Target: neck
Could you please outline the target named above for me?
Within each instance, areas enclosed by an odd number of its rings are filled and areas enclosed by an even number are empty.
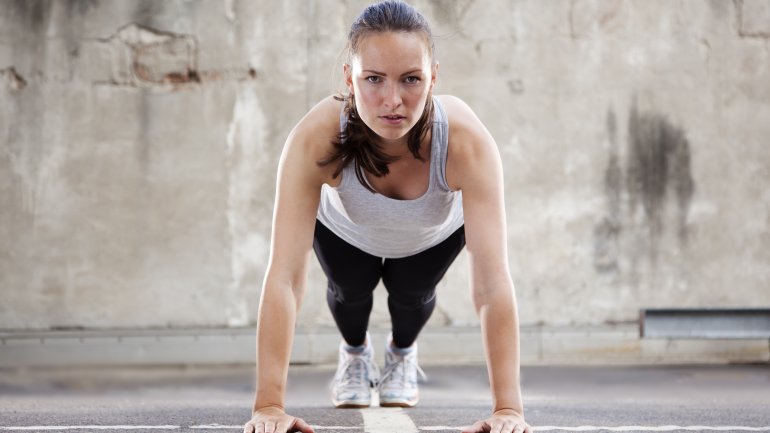
[[[412,154],[408,147],[408,141],[406,137],[401,137],[403,138],[392,140],[388,140],[380,138],[380,144],[388,155],[401,158]]]

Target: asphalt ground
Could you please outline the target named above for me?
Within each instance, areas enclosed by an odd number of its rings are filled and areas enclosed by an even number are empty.
[[[251,366],[221,366],[211,367],[84,368],[0,370],[0,431],[137,432],[161,431],[180,432],[238,432],[249,418],[254,390],[254,374]],[[534,366],[521,369],[526,420],[538,431],[770,431],[770,364],[721,366]],[[321,432],[379,433],[400,432],[454,431],[486,416],[491,410],[485,366],[481,365],[423,365],[429,381],[421,385],[421,403],[413,409],[333,409],[328,398],[328,385],[335,366],[293,366],[289,369],[288,412],[303,418]]]

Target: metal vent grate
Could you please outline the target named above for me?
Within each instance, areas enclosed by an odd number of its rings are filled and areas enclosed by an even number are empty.
[[[641,309],[640,314],[640,336],[644,338],[682,338],[705,339],[747,339],[770,338],[770,308],[658,308],[654,309]]]

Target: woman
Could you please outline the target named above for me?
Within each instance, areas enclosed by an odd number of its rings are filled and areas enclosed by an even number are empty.
[[[258,383],[252,418],[245,426],[244,432],[313,432],[307,422],[284,413],[284,398],[295,320],[306,283],[306,271],[312,247],[328,279],[327,301],[342,336],[338,369],[333,382],[332,400],[336,407],[367,407],[376,391],[382,406],[413,406],[418,402],[416,338],[435,306],[435,287],[461,249],[467,245],[472,277],[472,297],[480,319],[495,411],[465,430],[471,432],[518,433],[531,430],[524,420],[519,378],[519,342],[517,313],[507,257],[502,165],[494,140],[469,107],[456,97],[431,95],[438,71],[429,25],[419,13],[402,1],[388,0],[369,6],[350,28],[347,63],[342,67],[348,94],[344,97],[329,97],[317,104],[294,128],[287,139],[279,165],[270,259],[264,283],[258,318]],[[381,278],[387,290],[393,329],[385,351],[386,365],[379,375],[366,329],[372,305],[372,292]]]

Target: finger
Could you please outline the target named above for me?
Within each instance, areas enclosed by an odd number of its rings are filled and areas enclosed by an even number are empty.
[[[470,426],[468,426],[463,429],[461,433],[480,433],[484,431],[480,428],[479,422],[476,423]]]
[[[513,433],[523,433],[526,426],[527,425],[521,424],[516,424],[513,430]]]
[[[492,427],[491,425],[490,433],[502,433],[504,428],[505,424],[504,422],[493,422]]]
[[[295,418],[294,422],[290,430],[291,431],[299,431],[303,433],[314,433],[314,431],[310,425],[306,423],[303,419],[297,418]]]
[[[256,426],[256,433],[265,433],[265,426],[263,422],[258,422]]]
[[[255,429],[253,424],[250,422],[249,422],[245,424],[244,428],[243,433],[254,433]]]
[[[524,433],[533,433],[533,430],[531,426],[527,424],[525,427]]]
[[[275,433],[275,422],[271,421],[267,421],[266,423],[265,421],[265,429],[264,433]]]
[[[464,433],[481,433],[490,432],[491,428],[490,424],[484,420],[477,422],[465,430]]]

